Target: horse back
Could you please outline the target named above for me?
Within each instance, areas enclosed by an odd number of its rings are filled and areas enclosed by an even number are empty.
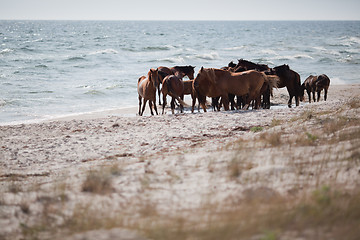
[[[166,85],[168,89],[168,91],[172,91],[178,95],[180,96],[181,95],[184,93],[184,84],[182,80],[176,76],[174,75],[169,75],[165,77],[163,81],[163,85]]]
[[[219,81],[221,87],[225,89],[229,93],[242,96],[248,94],[250,90],[251,91],[259,91],[264,83],[264,79],[263,74],[255,70],[249,70],[243,72],[235,73],[229,72],[230,76],[223,76],[223,80]]]

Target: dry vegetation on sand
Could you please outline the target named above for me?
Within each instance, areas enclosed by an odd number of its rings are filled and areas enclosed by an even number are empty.
[[[291,109],[207,113],[149,117],[132,119],[116,117],[99,120],[77,121],[2,127],[0,183],[0,239],[257,239],[261,240],[290,239],[360,239],[360,101],[358,91],[353,97],[347,89],[336,93],[345,94],[346,98],[337,99],[329,93],[329,101],[311,104]],[[147,132],[143,134],[143,128],[148,126]],[[38,136],[37,129],[44,131]]]

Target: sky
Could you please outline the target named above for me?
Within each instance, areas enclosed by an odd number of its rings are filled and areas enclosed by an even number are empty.
[[[16,19],[23,20],[360,20],[360,0],[248,0],[246,1],[240,0],[134,0],[128,1],[118,0],[0,0],[0,20],[12,20]]]

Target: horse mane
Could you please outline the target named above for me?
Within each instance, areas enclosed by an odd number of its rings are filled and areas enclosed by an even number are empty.
[[[216,80],[217,78],[216,74],[217,72],[226,73],[230,73],[226,70],[213,68],[204,68],[203,71],[207,74],[208,78],[209,79],[215,84],[216,84]]]
[[[284,64],[283,65],[277,66],[272,69],[275,69],[277,71],[282,71],[283,72],[291,70],[290,69],[290,67],[288,65]]]
[[[190,73],[195,67],[194,67],[190,65],[188,66],[175,66],[172,68],[179,70],[180,70],[186,74]]]
[[[157,79],[153,79],[152,77],[152,73],[157,72],[158,72],[158,70],[153,68],[151,68],[148,73],[147,77],[149,80],[149,81],[154,83],[155,84]]]
[[[269,67],[265,64],[260,64],[254,63],[250,61],[242,59],[238,59],[238,63],[235,68],[243,67],[247,70],[253,70],[264,71],[269,69]]]

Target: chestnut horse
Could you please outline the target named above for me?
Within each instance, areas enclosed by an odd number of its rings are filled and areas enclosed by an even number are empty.
[[[138,83],[137,87],[139,98],[139,115],[142,116],[145,109],[146,103],[148,100],[149,102],[149,107],[152,115],[154,115],[152,109],[152,103],[154,103],[154,108],[157,115],[158,115],[156,104],[156,82],[158,78],[158,71],[155,69],[150,69],[147,76],[148,77],[142,76],[138,79]],[[144,99],[144,103],[141,111],[142,99],[143,97]]]
[[[209,68],[204,68],[202,67],[194,81],[194,87],[197,93],[199,101],[205,112],[206,110],[205,102],[206,96],[211,97],[216,97],[221,96],[225,110],[229,110],[229,102],[228,93],[241,96],[247,95],[246,104],[243,109],[248,109],[251,101],[256,100],[255,109],[259,104],[259,99],[264,88],[268,86],[271,88],[276,87],[279,80],[278,76],[269,76],[255,70],[251,70],[239,73],[233,73],[225,70]]]
[[[292,104],[292,98],[295,97],[295,102],[297,107],[299,105],[299,101],[302,100],[301,95],[301,86],[300,75],[296,72],[290,69],[289,66],[284,64],[285,65],[278,66],[273,68],[266,72],[266,74],[277,75],[280,79],[280,81],[277,88],[281,88],[286,87],[288,91],[290,98],[288,102],[288,107],[291,108]]]
[[[197,96],[196,92],[193,86],[194,80],[185,80],[184,82],[183,80],[184,86],[184,95],[191,95],[192,101],[192,114],[194,111],[194,107],[196,102]],[[200,105],[199,103],[198,110],[199,112],[200,106]]]
[[[158,91],[159,101],[159,105],[161,105],[160,96],[160,84],[162,84],[164,78],[169,75],[176,75],[182,79],[184,76],[188,76],[189,79],[194,79],[194,67],[190,65],[188,66],[177,66],[170,68],[161,66],[157,68],[157,69],[159,73],[159,78],[156,84]]]
[[[187,104],[183,101],[184,91],[184,84],[181,78],[175,75],[167,75],[163,80],[162,85],[162,89],[161,89],[163,96],[163,103],[162,114],[164,114],[164,110],[166,105],[166,96],[168,95],[172,96],[171,105],[172,114],[174,114],[175,104],[175,99],[179,101],[181,113],[183,112],[183,105],[187,106]]]
[[[236,64],[235,64],[231,61],[228,65],[228,67],[226,67],[220,68],[226,70],[233,72],[241,72],[249,70],[256,70],[261,72],[266,71],[270,69],[267,64],[260,64],[254,63],[250,61],[242,59],[238,59],[238,63]],[[235,95],[229,95],[229,99],[231,103],[231,109],[234,110],[234,108],[238,108],[245,105],[246,100],[246,96],[237,96],[237,102],[234,101]],[[269,88],[264,91],[263,90],[262,97],[263,95],[262,107],[266,109],[270,109],[270,90]],[[218,100],[214,99],[213,100],[213,105],[218,106],[219,104],[215,102]]]
[[[306,79],[302,85],[302,90],[301,95],[303,98],[304,94],[304,90],[306,90],[309,98],[309,104],[311,101],[311,92],[313,95],[313,99],[314,103],[316,101],[315,96],[315,92],[317,92],[317,101],[319,101],[321,92],[324,88],[324,99],[326,102],[327,96],[327,92],[330,84],[330,80],[327,75],[323,74],[322,75],[316,76],[311,75]]]

